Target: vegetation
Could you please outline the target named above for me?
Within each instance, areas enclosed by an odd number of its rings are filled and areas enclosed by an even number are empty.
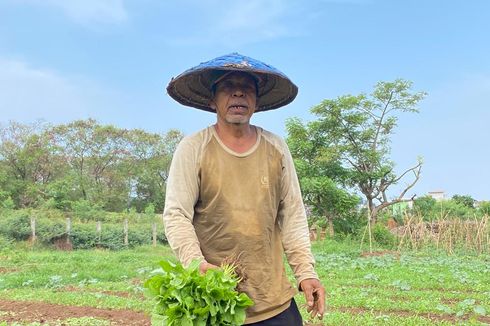
[[[96,218],[81,218],[73,217],[69,222],[70,230],[67,230],[68,224],[64,214],[58,210],[45,210],[41,211],[33,210],[0,210],[0,238],[7,243],[26,241],[51,248],[72,249],[83,249],[104,248],[114,250],[119,250],[144,245],[148,245],[152,243],[154,224],[156,228],[156,241],[162,244],[167,243],[163,230],[161,219],[154,214],[144,213],[107,213],[103,212]],[[35,218],[35,239],[33,239],[32,224]],[[127,221],[127,238],[125,238],[125,221]],[[100,225],[100,232],[97,230]]]
[[[344,95],[332,100],[325,100],[311,110],[319,119],[304,126],[296,120],[289,120],[289,138],[297,139],[298,129],[313,137],[303,137],[304,141],[312,141],[311,146],[329,163],[333,158],[340,163],[329,165],[342,166],[342,174],[350,186],[354,186],[365,197],[368,209],[370,222],[375,222],[380,211],[395,203],[403,201],[406,193],[419,179],[422,162],[420,158],[416,164],[399,175],[394,174],[394,163],[389,159],[390,147],[390,137],[393,133],[397,123],[396,112],[418,112],[417,105],[426,95],[422,92],[412,92],[412,82],[399,79],[392,82],[379,82],[372,93],[368,96],[364,94],[356,95]],[[389,199],[386,192],[392,185],[397,184],[405,175],[413,173],[413,180],[395,199]],[[294,158],[301,160],[308,156],[301,155]],[[321,176],[332,176],[327,173]]]
[[[347,190],[343,189],[342,185],[346,186],[348,172],[340,163],[337,153],[330,147],[325,147],[325,136],[318,127],[317,122],[305,127],[298,119],[290,119],[287,123],[288,138],[287,142],[294,160],[305,203],[311,209],[310,220],[315,219],[316,215],[323,218],[319,221],[313,221],[322,226],[327,222],[330,236],[334,237],[334,224],[339,225],[341,221],[352,220],[351,216],[356,216],[356,211],[360,200],[358,196],[350,194]],[[349,228],[344,224],[342,230],[348,232],[352,232],[354,228]]]
[[[383,246],[376,244],[374,254],[365,254],[360,250],[358,242],[347,239],[343,241],[326,240],[313,243],[313,250],[317,263],[316,268],[327,290],[327,311],[323,321],[309,321],[318,325],[477,325],[489,323],[490,301],[490,256],[467,253],[448,255],[443,251],[389,251]],[[152,276],[151,272],[159,267],[157,262],[173,257],[168,247],[139,247],[134,249],[117,251],[95,250],[83,250],[67,252],[25,248],[18,242],[12,250],[0,250],[0,303],[6,300],[37,302],[92,308],[94,314],[70,320],[44,321],[52,325],[80,325],[81,320],[88,323],[83,325],[108,325],[108,320],[96,316],[101,309],[116,309],[115,314],[122,314],[116,311],[132,311],[146,314],[149,320],[154,304],[153,298],[144,296],[143,281]],[[295,296],[305,320],[308,318],[302,295]],[[0,322],[6,316],[11,316],[9,311],[0,308]],[[14,319],[20,325],[36,325],[36,323],[21,322],[19,311],[19,319]],[[289,276],[293,279],[288,268]]]
[[[240,279],[235,273],[234,265],[224,265],[219,269],[210,269],[203,275],[199,269],[199,261],[193,261],[189,267],[185,269],[180,263],[164,260],[160,262],[161,269],[157,271],[145,282],[145,286],[156,301],[155,312],[162,317],[162,325],[175,326],[242,325],[246,318],[245,311],[247,307],[253,305],[253,301],[244,293],[237,292],[237,287]]]
[[[65,211],[82,211],[89,207],[94,212],[101,211],[120,212],[134,208],[141,213],[151,205],[160,213],[163,209],[167,174],[175,146],[182,137],[180,132],[172,130],[163,135],[156,134],[137,129],[129,130],[99,124],[94,119],[75,121],[67,124],[53,126],[39,123],[28,125],[12,122],[6,126],[0,126],[0,207],[9,208],[53,208]]]
[[[414,213],[422,217],[426,221],[434,221],[439,219],[456,218],[465,220],[477,218],[479,219],[483,216],[490,215],[490,201],[483,201],[476,205],[476,201],[470,195],[458,195],[456,194],[450,199],[438,201],[428,196],[423,196],[415,199],[414,202],[413,213]]]

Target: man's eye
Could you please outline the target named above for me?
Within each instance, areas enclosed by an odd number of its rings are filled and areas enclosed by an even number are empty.
[[[226,83],[226,82],[219,85],[218,84],[217,90],[223,91],[228,92],[226,91],[231,91],[237,88],[238,88],[245,92],[255,92],[255,88],[252,86],[248,84],[243,84],[245,85],[239,84],[238,84]]]
[[[222,90],[228,90],[232,88],[234,86],[230,84],[223,84],[218,87],[218,88]]]

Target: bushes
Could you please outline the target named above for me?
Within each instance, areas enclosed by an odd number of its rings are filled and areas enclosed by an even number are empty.
[[[77,222],[72,224],[69,239],[73,249],[84,249],[103,248],[111,250],[118,250],[141,245],[148,245],[152,243],[152,224],[146,223],[130,224],[128,230],[128,245],[124,245],[124,231],[122,223],[102,223],[100,235],[97,231],[96,223],[92,222],[88,223]],[[29,216],[25,214],[18,215],[14,214],[0,219],[0,236],[6,241],[27,241],[31,236],[31,220]],[[68,236],[66,232],[66,221],[62,219],[37,218],[36,221],[36,241],[45,245],[53,245],[58,239],[66,239]],[[166,239],[161,228],[157,233],[157,242],[162,243],[166,243]]]
[[[22,215],[13,214],[11,215],[5,216],[0,219],[0,235],[8,239],[16,241],[23,241],[28,240],[31,234],[30,217],[27,215],[22,214]]]
[[[91,249],[97,247],[98,239],[96,232],[96,228],[94,224],[77,223],[77,224],[72,225],[72,231],[71,229],[70,239],[74,249]]]
[[[4,250],[10,250],[13,244],[13,241],[10,239],[0,234],[0,253]]]
[[[100,206],[93,204],[86,200],[82,199],[72,203],[73,215],[78,218],[82,221],[99,220],[104,214]]]
[[[54,220],[44,219],[37,222],[36,220],[36,236],[39,241],[46,244],[53,243],[54,240],[63,237],[66,233],[66,224],[61,220]]]
[[[397,238],[390,231],[386,226],[381,224],[382,223],[378,223],[373,226],[372,231],[373,239],[379,244],[383,246],[390,247],[394,246],[397,242]]]

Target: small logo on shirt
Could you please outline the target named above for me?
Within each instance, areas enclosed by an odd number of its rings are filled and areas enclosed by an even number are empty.
[[[262,176],[260,181],[261,183],[261,188],[269,188],[269,178],[266,176]]]

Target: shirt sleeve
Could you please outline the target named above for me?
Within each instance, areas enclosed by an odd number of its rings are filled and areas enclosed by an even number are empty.
[[[163,216],[166,237],[170,246],[179,260],[184,266],[188,266],[193,260],[198,260],[203,261],[204,259],[196,233],[193,225],[194,207],[199,195],[199,156],[200,144],[194,139],[185,139],[184,138],[178,146],[172,159],[167,182],[165,205]]]
[[[281,201],[279,207],[279,216],[281,223],[281,234],[283,247],[289,264],[293,270],[298,286],[305,279],[312,278],[319,279],[314,269],[315,261],[312,253],[306,214],[303,202],[300,188],[294,164],[289,150],[285,142],[283,142],[283,166],[281,196]]]

